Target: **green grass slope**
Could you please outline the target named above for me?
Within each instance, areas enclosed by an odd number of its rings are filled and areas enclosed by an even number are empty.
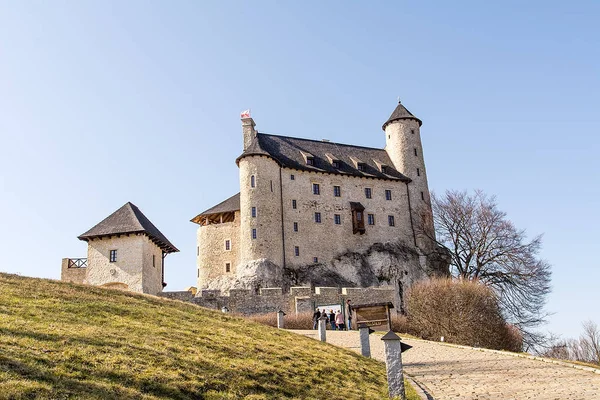
[[[259,399],[282,398],[311,399],[380,399],[388,397],[383,363],[317,341],[188,304],[130,293],[51,281],[0,274],[0,399],[50,398],[55,399]]]

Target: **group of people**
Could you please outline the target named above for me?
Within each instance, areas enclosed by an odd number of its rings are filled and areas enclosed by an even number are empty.
[[[345,321],[344,316],[339,309],[336,313],[331,308],[328,313],[324,307],[321,312],[317,307],[312,317],[313,325],[314,330],[318,329],[318,324],[321,316],[326,315],[326,323],[330,323],[329,324],[332,330],[352,330],[352,316],[350,304],[350,300],[347,300],[346,309],[347,321]]]

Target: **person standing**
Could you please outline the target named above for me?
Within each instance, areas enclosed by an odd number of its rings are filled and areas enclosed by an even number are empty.
[[[313,323],[313,330],[316,330],[318,326],[318,322],[321,315],[321,313],[317,307],[314,312],[312,317]]]
[[[351,300],[349,299],[347,299],[345,308],[347,320],[348,322],[347,329],[350,330],[352,329],[352,311]]]
[[[344,330],[344,318],[342,312],[339,310],[338,310],[335,315],[335,321],[338,330]]]
[[[334,311],[331,309],[330,308],[330,312],[328,316],[331,327],[332,330],[336,330],[335,315]]]

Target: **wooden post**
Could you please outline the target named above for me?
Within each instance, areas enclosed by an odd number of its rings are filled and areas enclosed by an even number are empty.
[[[325,342],[326,342],[326,330],[327,316],[322,314],[318,321],[318,332],[320,341]]]
[[[286,314],[281,310],[280,309],[277,313],[277,327],[280,329],[284,329],[284,317]]]
[[[388,321],[387,326],[388,324],[388,330],[391,331],[392,329],[391,322],[391,318],[389,305],[386,305],[386,312]]]
[[[402,361],[401,356],[402,351],[400,337],[390,330],[390,331],[380,339],[384,341],[385,351],[385,357],[389,394],[390,398],[397,396],[402,400],[406,399],[403,375]]]

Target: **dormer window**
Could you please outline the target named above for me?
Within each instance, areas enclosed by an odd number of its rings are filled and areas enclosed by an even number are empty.
[[[354,167],[360,171],[365,171],[366,167],[366,164],[361,160],[355,157],[351,156],[349,157],[354,165]]]
[[[339,169],[340,168],[340,164],[339,159],[332,154],[330,153],[325,153],[326,156],[328,160],[331,164],[333,168]]]
[[[305,161],[306,165],[314,166],[315,164],[315,159],[313,154],[307,152],[301,151],[301,153]]]
[[[386,174],[388,174],[388,165],[387,165],[376,159],[373,159],[373,161],[381,173]]]

